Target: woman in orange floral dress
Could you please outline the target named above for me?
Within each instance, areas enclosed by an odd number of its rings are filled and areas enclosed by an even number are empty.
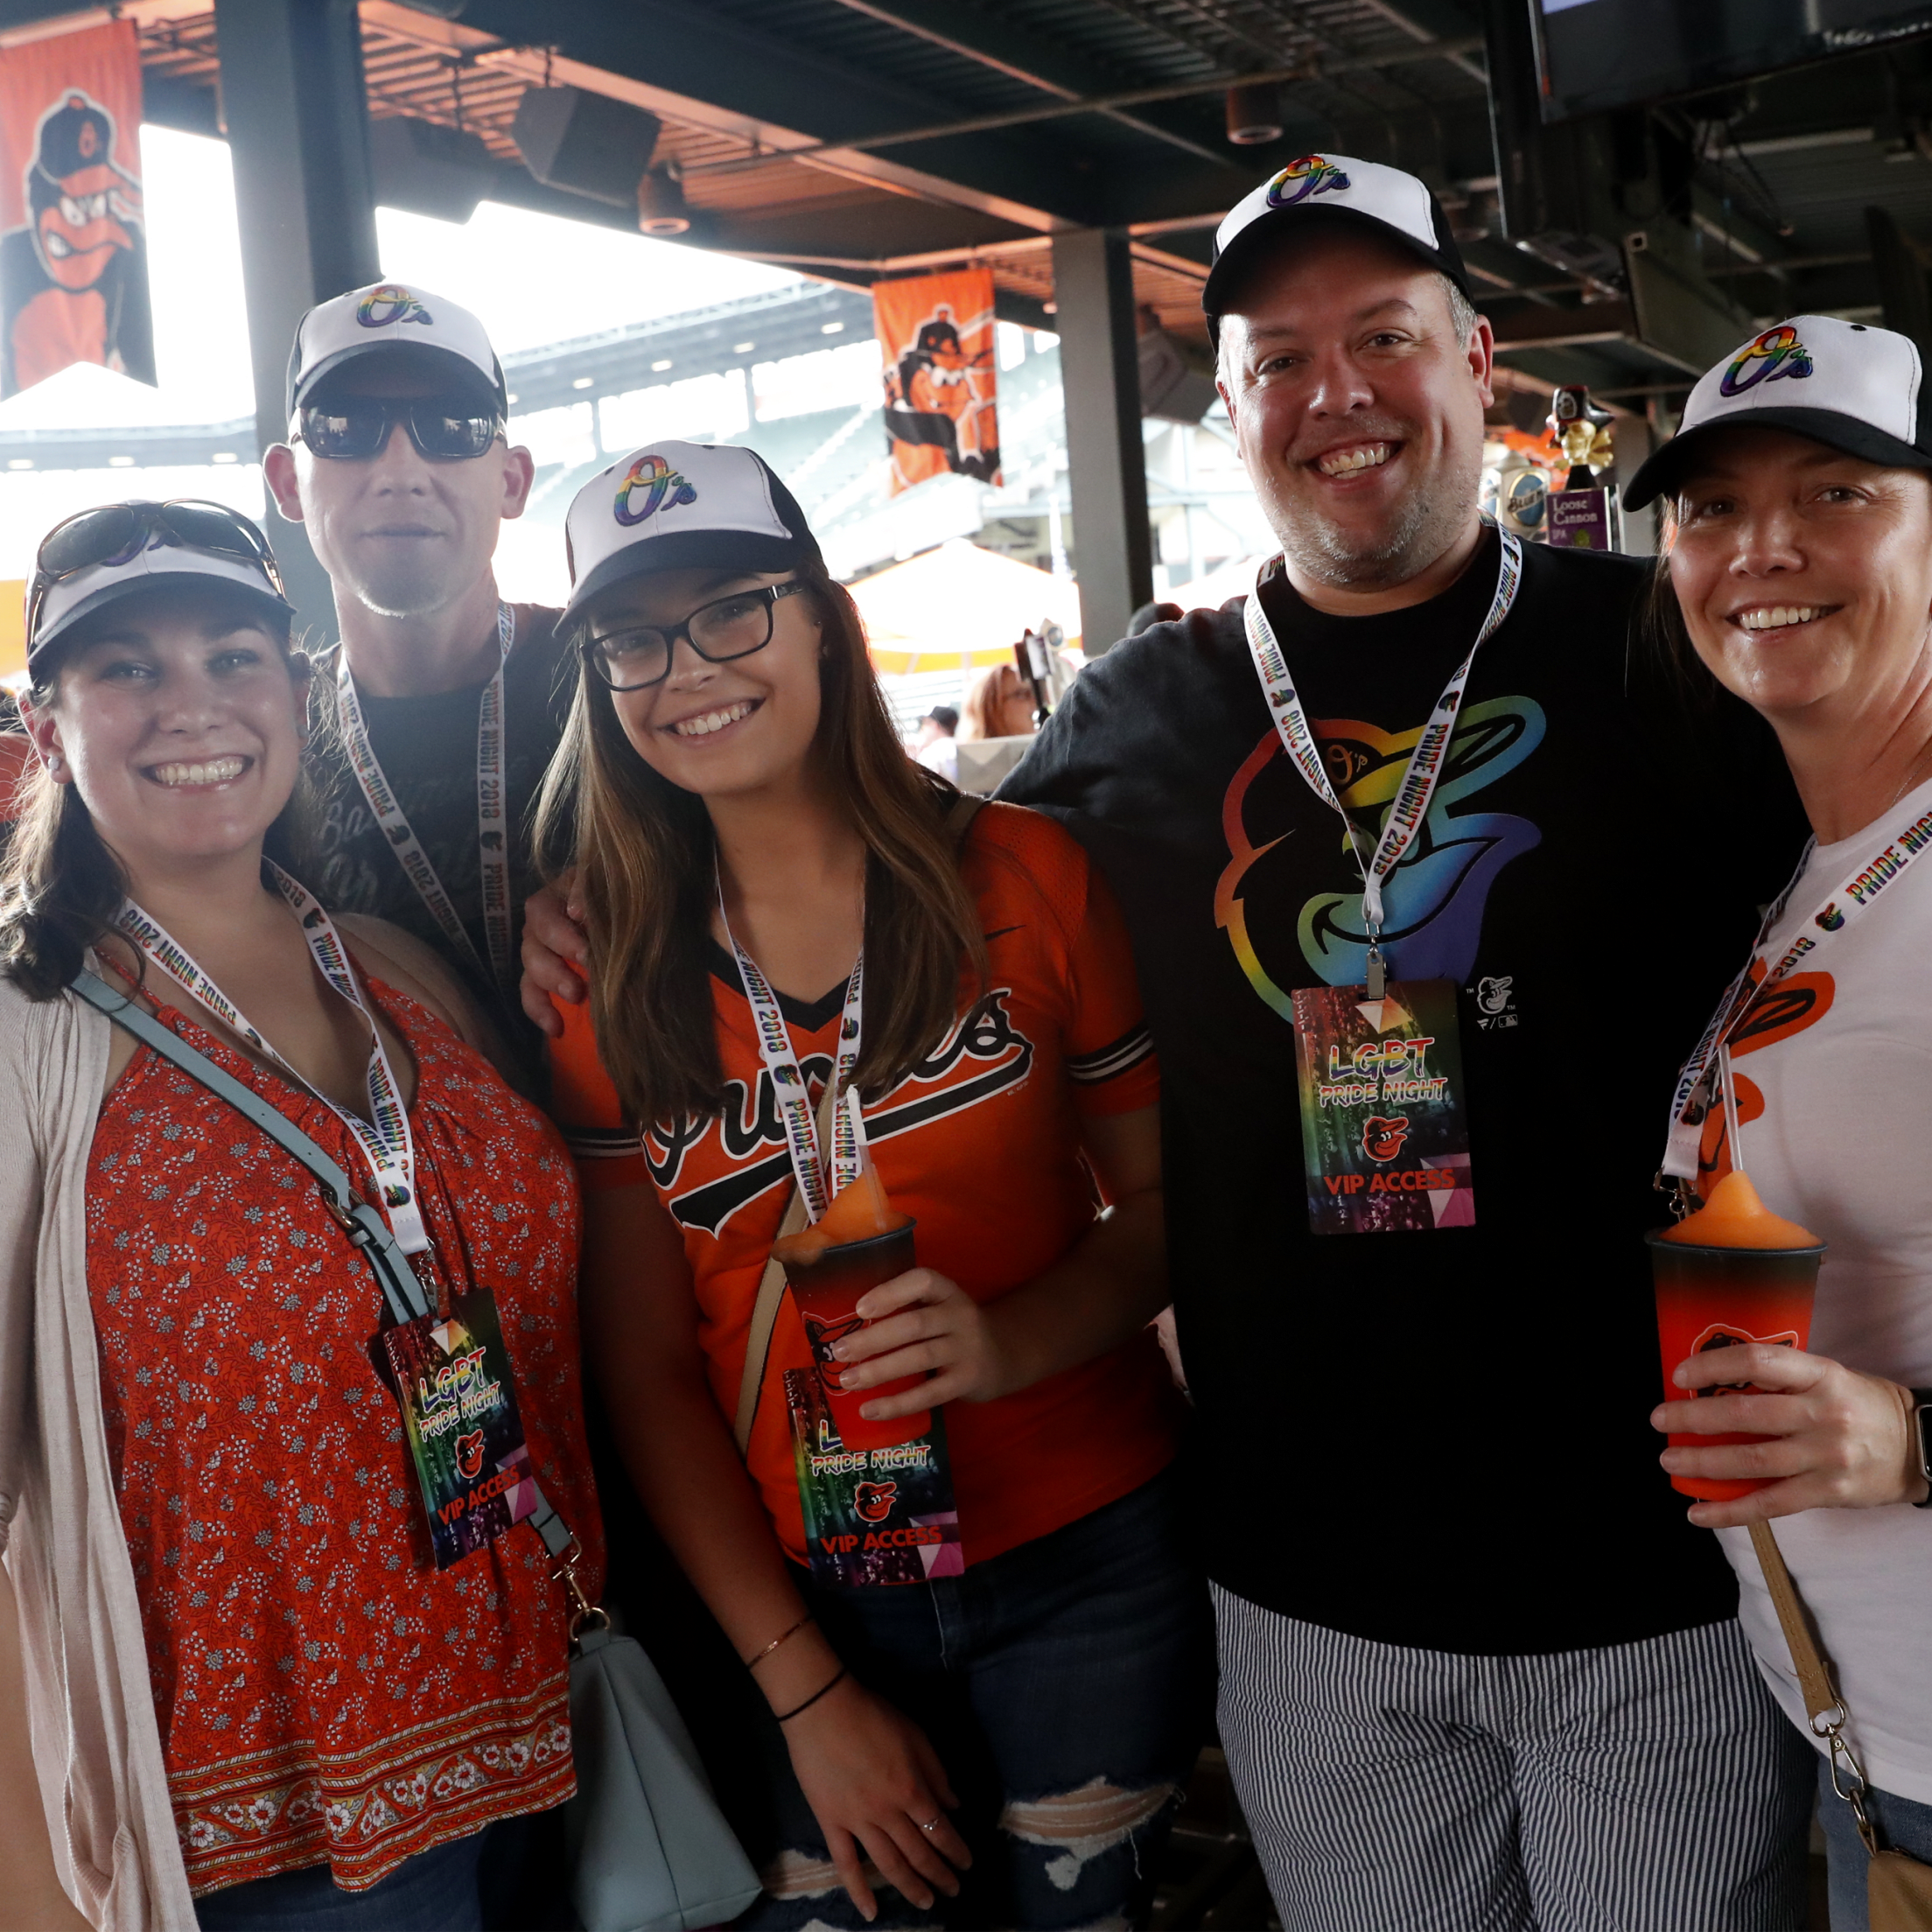
[[[492,1292],[534,1479],[586,1550],[579,1576],[594,1587],[601,1545],[580,1416],[574,1289],[580,1216],[570,1164],[552,1127],[491,1068],[460,995],[431,955],[394,928],[345,917],[341,934],[300,891],[300,760],[308,677],[260,532],[209,506],[112,506],[139,542],[115,543],[113,516],[44,545],[25,709],[38,757],[0,883],[0,1102],[42,1178],[0,1210],[0,1802],[29,1820],[12,1900],[32,1927],[482,1928],[542,1858],[544,1820],[574,1789],[567,1704],[567,1601],[535,1530],[507,1508],[496,1535],[441,1568],[377,1334],[386,1320],[377,1281],[301,1166],[221,1098],[65,990],[83,962],[307,1133],[387,1214],[441,1320]]]

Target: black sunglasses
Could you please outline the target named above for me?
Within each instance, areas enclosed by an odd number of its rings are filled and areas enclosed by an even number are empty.
[[[637,627],[582,639],[578,647],[590,669],[614,692],[648,689],[663,682],[670,673],[676,640],[682,637],[700,657],[714,665],[743,657],[764,648],[772,637],[776,601],[808,591],[809,584],[795,580],[731,594],[696,607],[679,624],[668,627]]]
[[[178,500],[170,501],[118,504],[82,511],[56,525],[38,545],[25,617],[29,646],[36,637],[47,593],[62,581],[90,568],[127,564],[145,548],[174,545],[242,560],[260,569],[276,594],[287,598],[283,578],[265,536],[251,520],[225,506],[204,500]]]
[[[433,397],[346,398],[331,405],[304,405],[298,413],[298,429],[293,439],[305,444],[318,458],[367,460],[380,456],[387,447],[393,427],[402,424],[416,452],[426,459],[442,461],[472,459],[485,454],[505,428],[503,418],[494,410],[478,412],[459,398]]]

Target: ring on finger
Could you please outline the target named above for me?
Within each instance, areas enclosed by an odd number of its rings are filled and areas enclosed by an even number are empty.
[[[942,1817],[936,1816],[930,1821],[923,1824],[919,1828],[927,1834],[934,1833],[942,1821]]]

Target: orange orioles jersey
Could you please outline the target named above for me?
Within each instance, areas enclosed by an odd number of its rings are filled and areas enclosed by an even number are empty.
[[[1018,808],[990,804],[976,818],[962,850],[962,872],[979,906],[990,963],[984,991],[962,978],[961,1019],[913,1073],[865,1110],[873,1160],[894,1205],[916,1217],[918,1258],[987,1301],[1040,1275],[1084,1236],[1096,1214],[1094,1186],[1078,1146],[1082,1118],[1144,1109],[1158,1101],[1158,1078],[1119,911],[1079,846],[1049,819]],[[788,1153],[735,965],[717,948],[710,982],[727,1100],[720,1117],[656,1124],[639,1139],[598,1060],[586,1007],[565,1009],[566,1036],[552,1046],[552,1108],[591,1189],[650,1181],[682,1231],[699,1308],[700,1336],[714,1396],[727,1419],[735,1413],[756,1289],[794,1184]],[[1172,1459],[1179,1410],[1167,1368],[1150,1329],[1123,1348],[997,1402],[950,1404],[945,1415],[966,1560],[981,1561],[1075,1520],[1150,1480]],[[781,1372],[810,1364],[802,1326],[788,1298],[774,1334],[747,1460],[780,1538],[794,1559],[806,1556]],[[832,1067],[844,988],[810,1005],[780,998],[794,1051],[815,1096]]]

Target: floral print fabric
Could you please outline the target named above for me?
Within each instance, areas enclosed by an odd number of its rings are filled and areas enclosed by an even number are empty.
[[[105,1100],[92,1147],[88,1187],[88,1276],[101,1350],[108,1446],[138,1592],[164,1757],[191,1885],[197,1894],[326,1860],[345,1889],[365,1889],[413,1854],[504,1817],[550,1807],[573,1790],[566,1698],[567,1607],[535,1532],[523,1523],[443,1572],[434,1569],[397,1408],[371,1362],[382,1300],[369,1266],[347,1243],[306,1170],[200,1084],[143,1047]],[[587,1551],[580,1576],[595,1590],[603,1554],[581,1418],[574,1288],[580,1222],[571,1165],[553,1128],[423,1007],[372,981],[370,993],[415,1056],[416,1186],[432,1245],[414,1264],[441,1309],[477,1286],[494,1292],[537,1477]],[[256,1067],[179,1011],[163,1009],[163,1022],[295,1121],[352,1176],[368,1175],[348,1131],[326,1106]]]

